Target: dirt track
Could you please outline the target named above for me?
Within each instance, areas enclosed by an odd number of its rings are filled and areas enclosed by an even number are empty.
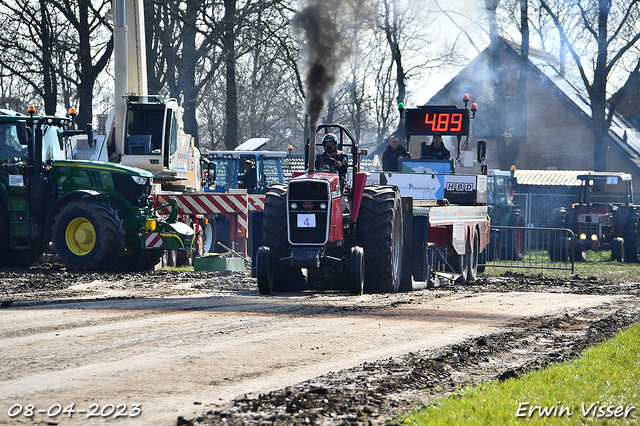
[[[145,274],[71,274],[55,269],[28,272],[0,271],[0,321],[0,349],[2,380],[0,388],[0,424],[105,424],[115,421],[128,424],[379,424],[389,422],[398,414],[469,383],[488,378],[516,376],[524,370],[571,357],[638,320],[638,284],[603,283],[591,279],[574,281],[517,276],[483,277],[474,285],[425,290],[402,294],[350,296],[345,293],[258,295],[254,280],[243,274],[160,272]],[[124,416],[114,419],[114,414],[87,418],[87,413],[51,417],[45,412],[57,404],[90,410],[95,403],[107,414],[112,403]],[[9,418],[9,410],[17,404],[36,406],[33,422],[22,413]],[[141,413],[133,418],[136,408],[131,404],[140,404]]]

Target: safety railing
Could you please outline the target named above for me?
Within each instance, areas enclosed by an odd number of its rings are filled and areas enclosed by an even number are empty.
[[[478,265],[482,267],[497,267],[501,268],[567,270],[573,277],[574,273],[575,246],[576,236],[570,229],[558,228],[524,227],[492,226],[490,233],[490,241],[480,257]]]

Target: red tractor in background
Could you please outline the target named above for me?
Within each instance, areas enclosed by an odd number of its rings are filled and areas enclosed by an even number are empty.
[[[586,260],[588,250],[611,249],[612,259],[622,262],[638,262],[640,243],[638,236],[638,220],[640,213],[640,206],[634,204],[633,196],[632,177],[629,173],[611,172],[592,172],[576,177],[582,181],[581,201],[567,208],[560,207],[553,210],[550,215],[549,226],[553,228],[566,228],[572,230],[577,238],[574,244],[574,260],[579,261]],[[566,261],[571,254],[567,236],[558,236],[549,247],[550,259],[557,261]]]
[[[342,188],[339,175],[329,162],[315,172],[313,165],[314,160],[306,149],[307,173],[296,173],[288,185],[272,185],[267,192],[264,211],[262,245],[256,253],[256,275],[260,294],[282,291],[300,291],[304,286],[325,289],[348,288],[352,295],[366,292],[394,292],[399,290],[402,267],[403,218],[400,192],[395,186],[366,186],[367,175],[359,170],[359,157],[367,152],[359,151],[356,140],[348,129],[336,124],[319,125],[307,144],[315,144],[316,135],[335,134],[338,140],[338,149],[350,153],[347,184]],[[302,273],[302,267],[308,272],[306,278]]]

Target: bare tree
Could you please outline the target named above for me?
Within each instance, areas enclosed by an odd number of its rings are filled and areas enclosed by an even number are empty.
[[[60,31],[55,11],[52,11],[47,1],[41,0],[36,3],[25,0],[0,0],[0,58],[0,66],[3,70],[3,78],[14,77],[23,81],[28,90],[16,95],[21,97],[28,93],[33,97],[40,97],[44,104],[45,114],[55,114],[58,94],[58,76],[52,48],[56,39],[56,32]],[[3,97],[6,92],[3,89]]]
[[[383,27],[387,40],[391,54],[391,59],[395,65],[396,73],[397,96],[396,100],[398,104],[405,101],[406,93],[406,74],[402,62],[402,54],[400,46],[399,17],[398,0],[382,0],[384,11],[384,20]],[[401,124],[399,120],[398,129],[400,129]]]
[[[67,43],[69,50],[76,58],[76,68],[73,75],[63,76],[74,83],[79,104],[77,121],[82,125],[93,122],[93,91],[97,77],[105,68],[109,61],[113,50],[113,38],[110,25],[106,21],[105,14],[111,2],[106,0],[94,3],[90,0],[78,0],[74,2],[67,0],[51,2],[51,5],[61,13],[75,33],[77,38],[77,44]]]
[[[561,38],[573,59],[589,98],[595,144],[594,157],[594,170],[599,171],[606,171],[606,151],[608,147],[608,133],[615,110],[623,95],[622,89],[626,83],[640,68],[640,61],[637,51],[640,35],[637,29],[640,12],[638,0],[623,1],[605,0],[598,0],[586,3],[580,2],[571,3],[566,13],[571,13],[580,18],[580,33],[591,37],[587,39],[571,37],[572,28],[566,28],[559,16],[559,10],[552,7],[547,0],[539,0],[541,6],[552,19]],[[620,84],[612,84],[613,80],[619,80]]]

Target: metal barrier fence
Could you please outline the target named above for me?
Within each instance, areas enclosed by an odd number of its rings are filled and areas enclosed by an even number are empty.
[[[499,267],[519,269],[546,269],[571,271],[571,275],[574,276],[574,261],[576,236],[571,230],[558,228],[491,226],[490,242],[479,259],[479,267]]]

